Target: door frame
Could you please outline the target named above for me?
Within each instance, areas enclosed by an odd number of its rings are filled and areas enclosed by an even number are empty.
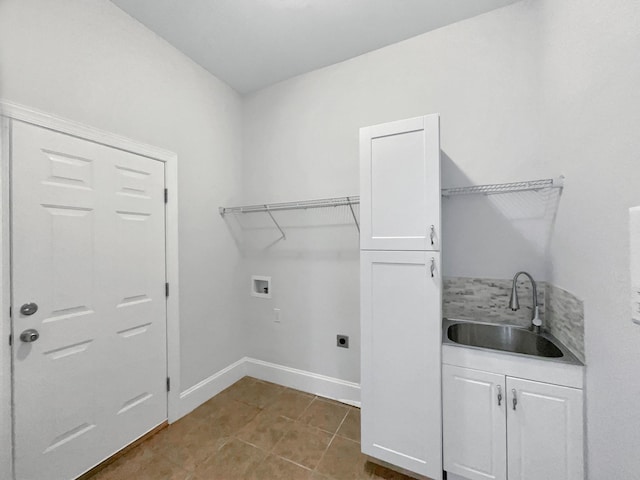
[[[164,162],[165,186],[169,191],[168,201],[165,205],[165,249],[166,281],[170,283],[170,294],[166,299],[167,333],[167,374],[171,379],[171,387],[167,397],[169,424],[180,418],[179,404],[181,387],[180,374],[179,269],[178,238],[178,157],[174,152],[142,143],[108,132],[14,103],[0,100],[0,316],[0,446],[0,478],[14,479],[12,378],[13,374],[11,348],[9,341],[12,325],[9,313],[11,305],[11,229],[10,225],[11,211],[11,126],[13,121],[23,122],[159,161]]]

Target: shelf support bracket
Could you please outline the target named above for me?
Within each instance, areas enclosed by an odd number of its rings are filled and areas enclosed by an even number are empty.
[[[360,229],[358,221],[354,211],[353,205],[352,201],[350,197],[346,197],[347,199],[349,208],[356,226],[356,227],[359,233],[360,231]]]
[[[265,204],[264,206],[269,216],[279,231],[281,235],[281,239],[287,240],[286,239],[286,237],[285,233],[276,220],[272,214],[270,210],[268,205]]]

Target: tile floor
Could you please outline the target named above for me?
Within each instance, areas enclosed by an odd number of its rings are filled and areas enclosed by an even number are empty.
[[[358,409],[340,403],[248,377],[245,377],[185,417],[150,438],[93,476],[91,480],[338,480],[383,479],[409,480],[409,478],[367,461],[360,451],[360,413]]]

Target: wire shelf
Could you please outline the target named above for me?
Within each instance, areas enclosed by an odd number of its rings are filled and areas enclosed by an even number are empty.
[[[360,231],[359,223],[353,207],[360,204],[360,196],[348,196],[346,197],[336,197],[323,199],[276,203],[226,207],[219,207],[219,212],[222,217],[229,214],[267,213],[280,232],[281,238],[285,239],[286,235],[279,223],[274,217],[272,212],[292,210],[326,208],[348,206],[356,227]],[[513,192],[536,191],[551,189],[559,189],[563,188],[564,176],[554,179],[546,179],[507,183],[448,188],[442,189],[442,196],[448,196],[478,194],[488,195],[497,194],[504,194]]]
[[[359,222],[353,207],[360,204],[360,196],[349,196],[347,197],[336,197],[324,199],[310,200],[256,205],[252,205],[229,207],[220,207],[219,212],[222,217],[228,214],[241,214],[266,212],[269,216],[281,235],[280,239],[286,239],[286,235],[280,224],[273,215],[272,212],[279,211],[326,208],[348,206],[353,220],[359,233],[360,230]]]
[[[347,197],[338,197],[323,199],[267,204],[252,205],[228,207],[220,207],[218,212],[222,215],[240,213],[253,213],[273,211],[294,210],[303,209],[322,208],[357,205],[360,203],[360,196],[349,196]]]
[[[527,191],[536,191],[553,188],[563,188],[564,176],[554,179],[546,179],[526,181],[497,184],[480,185],[474,186],[447,188],[442,189],[442,195],[447,196],[462,195],[479,194],[488,195]]]

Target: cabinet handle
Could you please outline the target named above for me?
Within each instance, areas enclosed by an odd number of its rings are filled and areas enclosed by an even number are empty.
[[[430,241],[432,246],[436,245],[435,244],[434,240],[435,236],[435,227],[436,226],[432,225],[430,227]]]
[[[515,412],[517,404],[518,403],[517,399],[516,390],[514,389],[512,389],[513,401],[513,409]]]
[[[435,258],[432,257],[431,259],[431,263],[430,268],[431,277],[434,278],[435,274],[435,268],[436,270],[435,262]]]
[[[497,397],[498,401],[498,406],[501,406],[501,402],[503,398],[502,393],[501,387],[499,384],[497,387],[498,393]]]

